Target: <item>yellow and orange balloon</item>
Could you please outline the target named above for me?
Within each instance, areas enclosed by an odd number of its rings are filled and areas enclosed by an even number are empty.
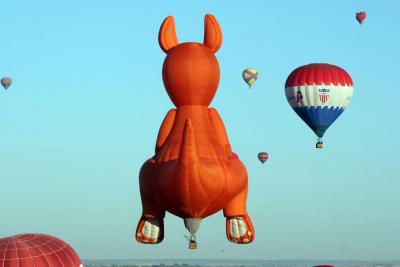
[[[258,71],[256,69],[252,68],[246,68],[242,73],[242,77],[244,81],[248,84],[249,88],[250,90],[252,86],[255,83],[258,78]]]

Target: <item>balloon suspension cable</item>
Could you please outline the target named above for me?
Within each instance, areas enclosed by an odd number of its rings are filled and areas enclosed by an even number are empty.
[[[196,249],[197,247],[196,236],[196,232],[198,231],[201,221],[201,219],[199,218],[185,218],[184,220],[185,228],[190,232],[190,236],[188,238],[186,235],[186,238],[189,242],[189,249]]]
[[[196,242],[196,236],[194,235],[189,235],[191,236],[184,235],[184,236],[188,241],[192,242]]]
[[[190,241],[192,242],[196,242],[196,236],[193,234],[191,234],[190,237]]]

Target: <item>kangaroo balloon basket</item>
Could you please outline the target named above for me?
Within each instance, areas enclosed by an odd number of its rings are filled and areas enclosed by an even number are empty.
[[[195,235],[190,235],[190,237],[185,235],[185,238],[189,241],[188,246],[189,249],[197,249],[198,245],[197,244]]]
[[[191,249],[197,249],[197,242],[195,241],[190,241],[189,244],[188,248]]]

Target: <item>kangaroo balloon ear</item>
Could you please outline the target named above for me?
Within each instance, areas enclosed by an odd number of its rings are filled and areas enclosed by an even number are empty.
[[[205,26],[204,39],[203,44],[212,50],[214,53],[218,51],[221,46],[222,42],[222,32],[218,22],[213,15],[209,14],[208,13],[205,17]]]
[[[173,16],[168,16],[163,22],[160,28],[158,39],[161,49],[166,53],[167,53],[169,49],[170,49],[178,44],[178,40],[176,35],[174,19]]]

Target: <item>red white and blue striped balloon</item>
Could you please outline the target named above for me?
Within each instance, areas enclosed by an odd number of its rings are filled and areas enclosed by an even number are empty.
[[[320,139],[330,125],[340,116],[351,100],[353,93],[353,83],[349,74],[340,67],[333,65],[321,63],[315,63],[296,68],[288,77],[285,86],[285,91],[287,99],[290,105],[298,115],[315,133]]]

